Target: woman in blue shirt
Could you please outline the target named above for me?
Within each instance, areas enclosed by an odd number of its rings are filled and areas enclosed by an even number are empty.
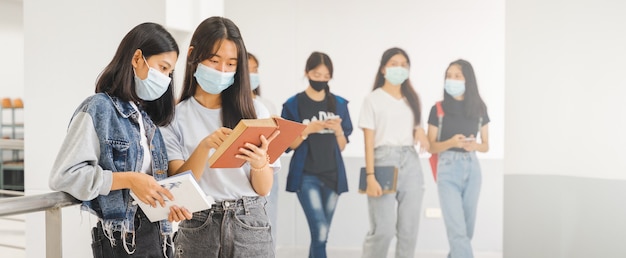
[[[282,118],[302,123],[307,125],[300,138],[296,139],[287,151],[294,150],[287,179],[287,191],[296,193],[306,216],[310,230],[311,240],[309,257],[326,257],[326,244],[333,215],[339,195],[348,190],[345,168],[341,152],[345,147],[353,128],[347,106],[348,100],[330,93],[328,82],[333,76],[333,65],[328,55],[314,51],[308,58],[305,68],[305,75],[309,80],[309,85],[305,90],[288,99],[283,105]]]

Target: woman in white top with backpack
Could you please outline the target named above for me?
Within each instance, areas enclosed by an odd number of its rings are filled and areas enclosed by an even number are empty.
[[[419,98],[409,79],[410,60],[406,52],[398,48],[391,48],[384,52],[377,74],[372,92],[365,98],[360,116],[359,125],[364,131],[368,205],[369,207],[370,229],[366,236],[363,247],[363,258],[371,257],[375,258],[386,257],[391,240],[396,237],[395,257],[414,257],[424,191],[424,181],[419,156],[414,145],[419,144],[422,150],[428,150],[429,146],[424,130],[420,125],[421,117],[421,111]],[[394,166],[398,168],[397,189],[395,193],[383,194],[381,187],[374,176],[375,166]]]

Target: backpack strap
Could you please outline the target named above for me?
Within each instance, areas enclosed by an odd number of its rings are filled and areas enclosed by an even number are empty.
[[[442,101],[438,101],[437,103],[436,101],[436,108],[438,120],[438,128],[437,137],[437,141],[439,141],[441,136],[442,122],[443,118],[445,114],[444,111],[442,107]]]

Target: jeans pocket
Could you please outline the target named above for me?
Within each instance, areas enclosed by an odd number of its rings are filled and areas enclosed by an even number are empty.
[[[374,153],[375,163],[378,163],[386,161],[390,156],[392,151],[392,149],[391,148],[381,147],[374,149]]]
[[[178,225],[179,229],[195,231],[201,230],[201,229],[206,227],[208,224],[210,220],[211,216],[209,214],[208,217],[206,212],[202,211],[203,212],[198,212],[193,214],[193,216],[191,220],[185,220],[181,221]]]
[[[246,215],[244,211],[234,214],[234,221],[238,224],[243,228],[253,230],[265,230],[270,228],[269,220],[264,211],[257,207],[249,208],[250,212]]]

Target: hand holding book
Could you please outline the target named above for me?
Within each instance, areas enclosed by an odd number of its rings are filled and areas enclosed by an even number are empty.
[[[306,126],[300,123],[283,119],[279,117],[262,119],[242,119],[232,131],[224,130],[220,134],[214,133],[215,137],[211,139],[217,146],[214,153],[209,158],[209,163],[211,168],[238,168],[244,165],[246,161],[250,162],[252,166],[263,165],[268,156],[270,164],[275,162],[288,147],[302,132]],[[267,145],[264,146],[263,139],[267,140]]]
[[[195,212],[207,209],[209,209],[212,202],[205,194],[195,180],[191,171],[187,171],[156,182],[159,188],[166,190],[169,196],[159,196],[164,202],[160,204],[156,204],[153,198],[153,205],[139,197],[143,194],[131,189],[130,194],[135,201],[133,203],[138,205],[150,220],[153,222],[167,219],[171,221],[179,221],[185,219],[191,219],[192,215],[191,212]]]
[[[163,187],[150,175],[143,173],[130,172],[132,173],[118,174],[114,174],[114,182],[118,181],[122,183],[121,177],[124,177],[129,185],[129,189],[136,194],[137,198],[134,198],[137,200],[152,207],[157,207],[157,204],[164,208],[165,204],[165,198],[173,201],[174,198],[171,192],[167,189]]]
[[[263,169],[269,165],[269,160],[267,152],[269,146],[272,140],[273,140],[279,135],[280,131],[276,130],[266,139],[264,135],[260,135],[259,138],[261,142],[261,146],[257,146],[251,143],[245,143],[244,147],[239,148],[240,154],[235,155],[235,157],[249,162],[251,167],[258,170]]]

